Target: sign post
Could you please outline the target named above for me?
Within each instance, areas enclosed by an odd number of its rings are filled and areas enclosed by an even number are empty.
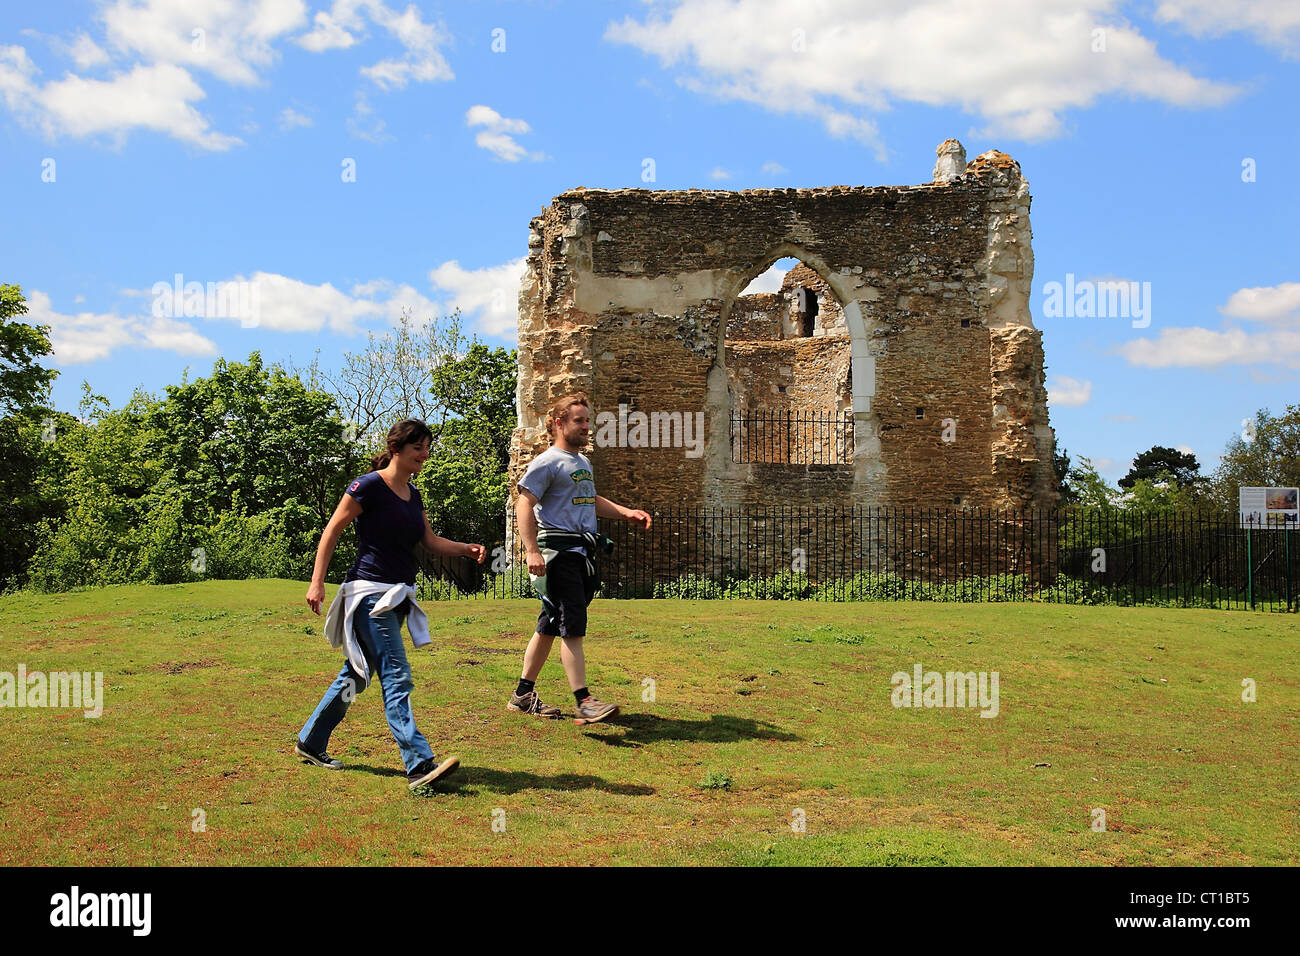
[[[1253,580],[1252,530],[1256,528],[1281,530],[1284,547],[1284,576],[1287,605],[1289,609],[1291,591],[1289,533],[1300,526],[1300,488],[1239,486],[1239,511],[1240,523],[1246,532],[1247,570],[1247,584],[1248,598],[1252,611],[1255,606]]]

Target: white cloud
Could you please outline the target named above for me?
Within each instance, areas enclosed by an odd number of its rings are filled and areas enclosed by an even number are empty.
[[[450,35],[440,24],[424,23],[417,5],[411,3],[400,13],[378,0],[335,0],[329,12],[319,11],[315,16],[313,30],[295,39],[299,45],[312,52],[351,47],[358,42],[358,35],[364,31],[366,19],[383,29],[405,49],[402,58],[387,58],[360,70],[361,74],[384,90],[405,88],[410,82],[430,82],[454,79],[454,74],[440,49],[451,41]]]
[[[199,333],[188,323],[171,318],[151,316],[133,321],[132,326],[141,339],[139,345],[189,355],[215,355],[218,351],[216,344]]]
[[[93,40],[86,33],[80,32],[73,43],[66,48],[66,55],[70,56],[79,69],[84,70],[109,63],[110,59],[107,53]]]
[[[427,82],[453,79],[454,75],[439,48],[450,39],[437,26],[421,21],[419,10],[414,4],[408,5],[400,15],[379,3],[372,3],[368,5],[368,13],[376,23],[384,28],[405,47],[407,52],[403,60],[384,60],[360,72],[385,89],[404,88],[409,80]]]
[[[1300,57],[1300,6],[1292,0],[1167,0],[1158,6],[1155,16],[1159,22],[1175,22],[1194,35],[1220,35],[1233,31],[1244,31],[1260,44],[1277,48],[1286,56]]]
[[[498,336],[514,331],[518,321],[517,305],[520,288],[526,265],[526,256],[504,264],[467,271],[455,260],[448,261],[431,270],[428,277],[434,287],[448,293],[445,310],[458,309],[467,316],[476,317],[480,329],[487,335]]]
[[[207,119],[190,104],[206,95],[185,69],[168,63],[151,66],[137,65],[127,73],[115,73],[108,80],[88,79],[70,73],[41,87],[35,81],[36,69],[21,46],[0,48],[0,90],[9,109],[24,121],[40,127],[49,137],[65,134],[77,138],[109,133],[119,145],[131,130],[139,128],[155,130],[207,150],[225,150],[243,141],[211,130]]]
[[[783,282],[790,269],[780,268],[777,264],[773,264],[769,269],[752,280],[746,288],[742,290],[741,295],[748,295],[764,293],[775,293],[780,291]]]
[[[493,336],[514,326],[518,291],[526,259],[520,259],[503,266],[465,271],[454,261],[443,264],[428,274],[435,286],[451,293],[450,303],[437,303],[408,284],[377,278],[342,289],[329,282],[314,284],[264,270],[203,284],[205,288],[237,282],[246,288],[222,304],[222,299],[197,300],[228,314],[213,316],[182,316],[186,300],[154,295],[154,287],[122,290],[125,294],[145,301],[141,315],[81,313],[67,316],[53,310],[48,295],[35,289],[28,296],[28,322],[50,326],[55,363],[65,365],[101,360],[121,348],[153,348],[188,355],[219,355],[218,346],[195,329],[189,320],[230,322],[248,330],[317,333],[324,329],[343,335],[357,334],[369,323],[395,324],[406,309],[418,324],[457,306],[470,315],[481,313],[481,325]],[[168,275],[159,282],[171,289],[177,280]],[[181,276],[182,287],[200,279],[194,276]]]
[[[1063,376],[1057,376],[1047,386],[1049,404],[1058,406],[1073,407],[1081,407],[1091,400],[1092,382]]]
[[[1220,309],[1221,314],[1236,318],[1272,322],[1300,317],[1300,282],[1286,282],[1277,286],[1244,288],[1236,291]]]
[[[41,128],[48,136],[109,134],[118,146],[134,128],[153,129],[207,150],[225,150],[243,141],[211,129],[211,122],[192,105],[207,95],[194,76],[205,72],[228,84],[257,85],[278,57],[277,44],[309,25],[306,0],[98,0],[96,15],[103,32],[103,44],[82,31],[72,43],[50,38],[57,53],[72,59],[80,70],[119,65],[108,80],[94,80],[71,73],[42,86],[37,79],[39,71],[21,46],[0,46],[0,101],[24,123]],[[317,12],[308,31],[293,38],[312,53],[353,46],[368,21],[383,29],[403,52],[361,69],[361,74],[384,90],[405,88],[410,82],[429,82],[454,78],[441,49],[452,39],[441,24],[426,23],[414,2],[399,11],[378,0],[335,0],[331,10]],[[368,120],[360,107],[347,124],[353,135],[378,142],[387,138],[382,120]],[[294,118],[282,116],[282,128],[292,123]]]
[[[364,92],[358,91],[355,97],[353,114],[346,122],[346,128],[351,136],[379,145],[394,138],[385,132],[386,122],[375,115]]]
[[[1156,368],[1179,367],[1195,367],[1208,368],[1231,364],[1277,364],[1300,370],[1300,330],[1281,330],[1253,333],[1237,328],[1219,331],[1197,327],[1165,328],[1157,339],[1140,339],[1121,345],[1117,351],[1133,365]]]
[[[305,22],[307,9],[303,0],[115,0],[105,5],[100,14],[110,45],[122,53],[136,54],[148,61],[181,65],[205,71],[231,84],[256,84],[259,70],[269,66],[275,59],[274,40],[298,28]]]
[[[354,334],[366,320],[382,320],[392,324],[404,308],[410,308],[416,316],[432,314],[437,305],[408,284],[399,284],[386,280],[373,280],[355,285],[346,292],[327,282],[315,285],[274,273],[258,271],[247,280],[242,276],[235,276],[233,281],[255,283],[258,307],[258,328],[283,332],[316,332],[326,327],[339,334]]]
[[[1266,327],[1260,330],[1232,327],[1216,330],[1200,327],[1175,327],[1162,330],[1159,337],[1138,339],[1120,346],[1117,351],[1132,364],[1147,367],[1193,367],[1208,368],[1230,365],[1273,364],[1289,369],[1300,369],[1300,283],[1288,282],[1272,287],[1254,287],[1238,289],[1219,310],[1227,318],[1266,323]]]
[[[4,98],[6,106],[10,111],[20,115],[32,108],[33,99],[38,91],[35,80],[36,75],[39,71],[22,46],[0,46],[0,93]]]
[[[322,11],[315,13],[313,31],[296,38],[295,42],[310,52],[320,53],[328,50],[349,48],[357,42],[356,38],[329,13]]]
[[[1118,15],[1119,0],[1083,0],[1068,7],[1039,0],[922,0],[904,5],[888,0],[827,0],[799,7],[783,0],[675,0],[653,7],[642,22],[631,16],[607,26],[605,39],[637,47],[676,71],[684,87],[722,99],[751,102],[774,112],[817,115],[832,135],[856,138],[884,158],[876,123],[862,114],[886,111],[896,102],[960,107],[986,121],[985,133],[1036,141],[1061,134],[1066,110],[1089,107],[1104,96],[1140,97],[1185,107],[1223,104],[1237,92],[1233,87],[1198,77],[1158,55],[1154,44]],[[1104,29],[1105,52],[1093,52],[1093,30]]]
[[[475,136],[475,143],[505,161],[513,163],[525,158],[537,161],[545,158],[543,153],[531,153],[514,139],[514,135],[523,135],[532,130],[525,120],[504,117],[486,105],[474,105],[466,112],[466,122],[469,127],[486,127]]]
[[[209,297],[194,309],[198,313],[211,308],[216,314],[189,314],[186,318],[229,322],[248,328],[285,333],[330,331],[345,335],[357,334],[364,324],[372,322],[395,323],[404,309],[410,309],[416,320],[435,314],[439,306],[411,286],[385,279],[373,279],[342,290],[329,282],[313,284],[279,274],[259,270],[248,277],[241,275],[206,282],[198,275],[164,276],[159,281],[169,292],[155,296],[154,288],[122,290],[126,294],[148,300],[150,317],[156,308],[169,316],[184,310],[190,295],[186,290],[194,282],[200,282]],[[229,298],[214,297],[212,290],[228,285],[232,288]],[[183,291],[179,300],[169,293],[179,280]]]
[[[84,312],[73,315],[59,313],[53,309],[48,294],[33,289],[28,296],[28,323],[49,325],[54,364],[64,366],[92,362],[109,357],[116,349],[144,347],[176,352],[183,355],[213,356],[219,351],[215,343],[200,334],[189,324],[171,319],[148,316],[122,316],[115,313],[96,314]]]
[[[91,79],[71,72],[42,86],[35,79],[37,71],[20,47],[0,48],[0,91],[8,108],[24,122],[42,129],[48,137],[107,135],[119,146],[133,129],[151,129],[207,150],[224,150],[241,143],[238,138],[217,132],[193,104],[207,95],[194,76],[203,71],[229,84],[254,85],[277,58],[276,43],[306,23],[307,6],[303,0],[99,0],[95,15],[103,32],[103,44],[82,31],[71,44],[55,41],[55,50],[72,59],[81,71],[117,64],[118,68],[106,79]]]
[[[710,173],[710,178],[716,181],[726,180],[732,178],[733,174],[728,170],[720,166],[716,166]]]
[[[298,127],[309,127],[313,126],[313,122],[311,118],[297,112],[291,108],[286,107],[280,114],[279,122],[279,126],[282,131],[288,131]]]
[[[762,165],[761,170],[763,173],[771,175],[781,175],[789,172],[789,170],[776,161],[768,161]]]

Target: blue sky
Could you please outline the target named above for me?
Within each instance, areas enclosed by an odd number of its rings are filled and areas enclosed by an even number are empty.
[[[668,188],[903,184],[929,182],[937,143],[955,135],[972,157],[996,147],[1018,159],[1033,191],[1034,322],[1043,332],[1057,445],[1090,457],[1113,479],[1153,443],[1192,449],[1208,471],[1245,417],[1300,401],[1300,191],[1292,164],[1300,163],[1300,7],[1291,0],[1171,0],[1153,3],[924,0],[910,5],[852,0],[677,0],[661,3],[405,3],[378,0],[108,0],[5,8],[0,31],[0,184],[9,227],[0,240],[0,281],[22,284],[34,319],[54,328],[57,407],[74,412],[83,379],[118,405],[139,385],[152,392],[258,348],[268,360],[334,363],[409,306],[420,316],[461,308],[485,342],[514,345],[514,307],[529,222],[554,195],[575,186]],[[256,283],[259,313],[255,327],[233,318],[154,316],[154,287],[184,281]],[[1045,286],[1122,279],[1150,289],[1149,326],[1125,317],[1044,315]],[[656,181],[642,182],[644,159],[654,159]]]

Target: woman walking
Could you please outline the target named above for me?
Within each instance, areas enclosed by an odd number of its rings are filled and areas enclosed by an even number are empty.
[[[416,647],[429,643],[427,617],[415,600],[416,563],[414,551],[418,542],[436,554],[469,557],[482,564],[486,551],[482,545],[457,542],[434,535],[425,516],[419,491],[410,481],[427,460],[432,433],[424,422],[409,418],[394,425],[387,435],[387,452],[372,459],[372,471],[351,483],[322,534],[317,551],[312,581],[306,595],[307,604],[318,616],[325,596],[324,579],[340,534],[355,518],[358,536],[358,555],[328,610],[324,627],[332,647],[344,647],[345,663],[298,736],[295,752],[305,763],[336,770],[343,765],[325,752],[332,732],[344,716],[354,696],[364,690],[373,674],[379,677],[389,727],[400,751],[412,791],[454,770],[460,763],[453,755],[436,762],[431,747],[415,725],[409,697],[414,684],[400,632],[404,620]]]

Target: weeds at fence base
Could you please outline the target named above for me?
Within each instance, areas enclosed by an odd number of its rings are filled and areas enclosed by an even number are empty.
[[[1033,602],[1090,606],[1136,606],[1229,609],[1235,605],[1226,596],[1216,601],[1188,586],[1155,587],[1136,597],[1125,585],[1098,586],[1093,580],[1061,574],[1050,584],[1037,583],[1028,575],[974,577],[946,583],[911,580],[899,575],[863,572],[847,578],[816,581],[801,573],[783,572],[767,577],[730,576],[718,578],[688,573],[674,579],[633,585],[606,582],[598,596],[616,599],[738,600],[860,602],[917,601],[947,603]],[[481,589],[465,594],[449,581],[421,576],[417,586],[419,601],[443,601],[468,598],[525,599],[536,597],[527,575],[510,573],[486,578]],[[1260,595],[1260,602],[1282,601],[1282,596]]]

